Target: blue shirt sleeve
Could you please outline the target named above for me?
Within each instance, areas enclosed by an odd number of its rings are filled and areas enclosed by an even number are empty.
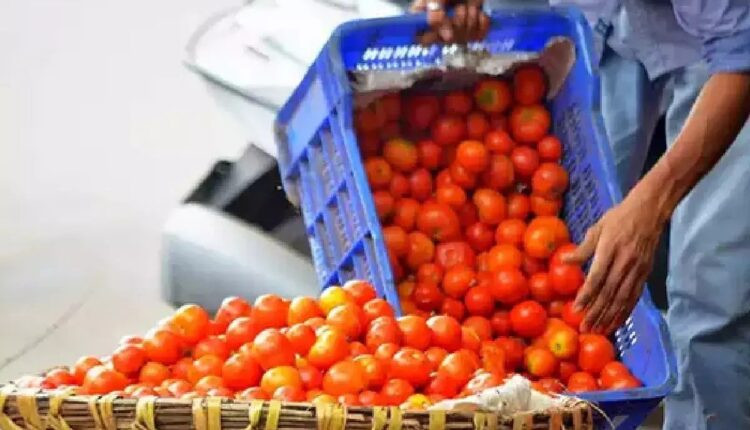
[[[689,33],[701,39],[703,43],[703,55],[712,73],[723,72],[750,72],[750,1],[746,0],[672,0],[676,18],[680,25]]]

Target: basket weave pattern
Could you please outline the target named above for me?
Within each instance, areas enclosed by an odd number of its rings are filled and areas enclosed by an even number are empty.
[[[165,430],[192,429],[199,430],[260,429],[264,430],[303,429],[336,430],[392,430],[411,429],[438,430],[442,429],[513,430],[590,430],[594,428],[591,406],[584,402],[571,400],[562,408],[542,412],[522,413],[506,416],[489,413],[464,411],[403,411],[396,407],[347,407],[336,404],[315,405],[307,403],[291,403],[276,401],[259,401],[244,402],[212,397],[189,400],[166,399],[150,397],[131,399],[112,396],[76,396],[69,391],[41,392],[34,390],[17,390],[10,386],[0,388],[0,430],[76,430],[91,429],[114,430]]]

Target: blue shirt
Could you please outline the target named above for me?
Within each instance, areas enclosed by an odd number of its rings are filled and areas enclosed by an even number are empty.
[[[606,38],[606,43],[619,54],[627,58],[636,59],[643,63],[650,77],[655,78],[674,69],[696,62],[702,58],[706,61],[711,72],[750,72],[750,0],[549,0],[553,4],[573,4],[580,7],[597,33]]]

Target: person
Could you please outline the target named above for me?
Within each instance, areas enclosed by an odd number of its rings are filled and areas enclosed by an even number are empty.
[[[589,230],[568,261],[581,263],[591,258],[591,267],[574,304],[587,312],[582,329],[608,334],[623,323],[641,295],[662,229],[671,217],[667,318],[677,357],[679,376],[675,391],[666,399],[665,429],[750,429],[750,124],[750,2],[746,0],[553,0],[553,4],[578,4],[594,30],[600,58],[601,104],[606,130],[613,149],[619,182],[626,197],[609,211]],[[412,3],[412,11],[426,11],[432,30],[426,40],[458,41],[481,38],[486,31],[480,0],[457,2],[418,0]],[[639,178],[659,116],[665,115],[668,150],[644,176]],[[448,5],[457,7],[453,16],[444,13]]]

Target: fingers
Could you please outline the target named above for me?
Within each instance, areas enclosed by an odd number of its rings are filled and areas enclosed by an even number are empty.
[[[618,292],[618,297],[614,298],[616,302],[623,300],[617,307],[618,312],[614,316],[608,327],[604,328],[603,333],[608,334],[612,332],[621,326],[632,312],[640,297],[643,290],[644,284],[647,276],[639,273],[638,271],[631,271],[623,283],[624,291],[628,291],[627,297],[622,300],[619,296],[620,292]],[[632,287],[627,288],[628,284]],[[625,296],[623,291],[622,295]]]
[[[455,6],[454,13],[452,20],[452,24],[454,32],[455,41],[459,42],[463,42],[467,40],[467,9],[466,5],[463,4]]]
[[[438,36],[440,40],[450,43],[455,42],[463,43],[472,40],[480,40],[485,36],[489,28],[489,17],[482,10],[483,0],[470,0],[463,2],[452,2],[444,0],[415,0],[410,7],[411,12],[427,12],[427,21],[433,32],[427,32],[420,36],[420,43],[425,44],[435,43],[434,36]],[[453,17],[448,16],[446,9],[454,4]]]
[[[630,295],[629,285],[622,282],[632,275],[633,267],[629,267],[632,258],[623,251],[621,249],[615,256],[602,287],[594,302],[587,311],[586,316],[582,325],[583,329],[587,331],[593,331],[598,333],[612,324],[614,318],[626,303]]]
[[[563,262],[569,264],[582,264],[590,258],[597,246],[603,225],[601,221],[588,229],[583,240],[576,248],[573,252],[568,253],[563,256]]]
[[[588,232],[583,244],[576,251],[583,255],[590,255],[592,251],[588,249],[595,248],[595,252],[589,272],[574,302],[574,307],[578,312],[588,308],[601,289],[614,255],[614,249],[610,243],[601,237],[600,227],[596,226]],[[585,248],[580,251],[580,248]]]

